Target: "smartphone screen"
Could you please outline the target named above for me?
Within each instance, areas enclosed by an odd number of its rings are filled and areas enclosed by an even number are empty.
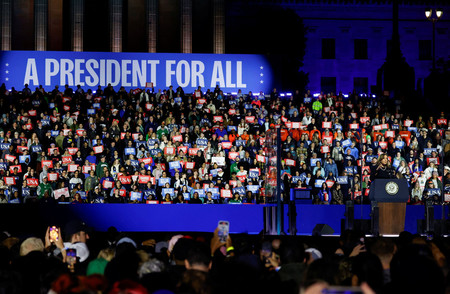
[[[49,232],[50,242],[56,243],[55,242],[59,241],[59,231],[57,227],[56,226],[52,226],[52,228],[51,226]]]
[[[68,267],[72,272],[74,269],[74,265],[75,267],[77,257],[76,253],[76,249],[70,248],[66,250],[66,261],[68,265]]]
[[[218,235],[221,243],[222,242],[226,242],[227,239],[229,234],[229,222],[227,221],[221,220],[223,221],[219,221],[218,226]]]

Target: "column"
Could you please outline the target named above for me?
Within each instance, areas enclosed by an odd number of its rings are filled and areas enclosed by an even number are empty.
[[[213,35],[214,33],[213,40],[214,43],[213,48],[213,53],[217,54],[221,54],[225,53],[225,0],[213,0],[213,22],[214,28]]]
[[[34,4],[35,14],[35,50],[40,51],[47,51],[47,33],[48,25],[47,27],[48,5],[48,0],[35,0]]]
[[[181,52],[184,53],[192,53],[192,0],[182,0],[181,7]]]
[[[157,34],[158,12],[158,1],[156,0],[147,0],[147,5],[146,9],[147,13],[147,20],[148,42],[148,52],[152,53],[156,53],[157,43]]]
[[[48,10],[47,35],[47,50],[52,51],[61,51],[63,48],[63,0],[48,0],[47,6]]]
[[[6,51],[11,49],[11,1],[13,0],[2,0],[1,3],[1,37],[0,35],[1,41],[1,50]]]
[[[111,52],[122,52],[122,16],[123,0],[109,0],[110,10],[110,22]]]
[[[83,51],[83,38],[84,16],[84,0],[71,0],[71,29],[72,51]]]

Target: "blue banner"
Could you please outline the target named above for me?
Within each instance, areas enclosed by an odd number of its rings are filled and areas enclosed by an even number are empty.
[[[147,83],[152,83],[155,88],[165,89],[172,85],[176,88],[180,86],[184,88],[185,92],[192,92],[199,86],[213,89],[217,84],[225,92],[236,91],[240,89],[244,92],[252,91],[257,92],[262,91],[267,92],[271,91],[273,73],[267,60],[263,55],[199,54],[140,53],[83,52],[41,51],[1,51],[0,56],[0,82],[20,89],[25,84],[29,84],[31,90],[40,85],[50,88],[56,85],[63,85],[67,84],[71,87],[78,85],[85,89],[96,89],[99,85],[104,87],[110,83],[114,87],[122,86],[126,89],[145,88]]]

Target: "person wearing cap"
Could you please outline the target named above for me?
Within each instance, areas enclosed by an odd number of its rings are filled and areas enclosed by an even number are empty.
[[[53,190],[50,184],[49,182],[48,184],[48,179],[46,175],[43,177],[43,181],[38,185],[37,192],[37,194],[39,199],[43,197],[46,191],[50,195],[52,194]]]
[[[66,224],[64,232],[66,237],[64,244],[65,249],[76,249],[76,253],[78,261],[82,263],[88,259],[90,254],[89,249],[86,244],[86,243],[89,238],[89,233],[88,235],[89,230],[88,226],[83,222],[78,220],[72,220]]]
[[[109,166],[107,162],[106,161],[106,157],[104,156],[102,156],[100,160],[100,161],[96,167],[96,171],[95,172],[98,179],[102,178],[106,175],[105,174],[104,168],[106,167],[107,170],[109,170]]]

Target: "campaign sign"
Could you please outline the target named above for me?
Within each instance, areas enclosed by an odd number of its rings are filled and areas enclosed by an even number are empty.
[[[231,198],[232,196],[231,190],[227,189],[221,189],[220,192],[220,197],[225,198]]]
[[[205,191],[202,189],[195,189],[194,188],[193,193],[197,192],[200,198],[204,198],[206,195],[205,196]]]
[[[237,147],[242,146],[244,146],[245,148],[246,142],[245,140],[237,140],[236,139],[235,144]]]
[[[27,186],[33,187],[37,187],[39,184],[39,180],[35,178],[27,178],[26,181]]]
[[[206,139],[197,139],[196,142],[197,146],[204,147],[206,147],[208,142],[208,139],[204,138]]]
[[[348,184],[348,176],[340,176],[336,178],[337,182],[336,180],[337,183],[342,185],[347,184]]]
[[[6,185],[11,186],[16,184],[15,177],[4,177],[4,181]]]
[[[173,170],[178,169],[178,170],[181,169],[181,165],[180,161],[172,161],[174,162],[169,162],[169,169]]]
[[[435,148],[424,148],[424,151],[423,152],[425,156],[431,156],[432,154],[432,152],[437,152],[437,149]]]
[[[257,194],[259,191],[260,186],[258,185],[247,185],[247,191],[251,191],[253,195],[254,194]]]
[[[26,163],[26,159],[27,161],[27,158],[29,163],[31,159],[30,155],[23,155],[19,156],[19,163]]]
[[[241,195],[245,195],[245,188],[243,187],[235,187],[237,188],[233,188],[233,194],[237,193]]]
[[[127,91],[139,87],[144,88],[148,82],[157,87],[167,88],[171,85],[183,87],[186,92],[194,92],[198,86],[209,88],[214,88],[217,84],[225,92],[236,91],[240,89],[248,91],[258,89],[266,92],[270,91],[273,75],[270,64],[264,55],[199,54],[139,53],[84,52],[54,51],[1,51],[0,56],[3,65],[7,65],[8,71],[4,70],[0,71],[0,81],[8,80],[8,84],[17,85],[29,84],[31,88],[41,85],[48,87],[68,84],[71,88],[79,84],[83,87],[95,88],[99,86],[104,87],[110,82],[113,87],[124,86]],[[260,73],[265,73],[262,78]]]
[[[136,149],[131,147],[127,148],[124,149],[124,154],[127,156],[132,155],[136,155]]]
[[[170,180],[172,179],[168,178],[159,178],[158,181],[158,186],[163,186],[167,183],[171,184],[170,183]]]
[[[11,145],[10,143],[0,143],[0,150],[8,150]]]
[[[132,191],[134,192],[130,192],[130,200],[133,201],[142,201],[142,193],[140,192],[136,192]]]
[[[34,153],[42,152],[42,146],[40,145],[32,145],[31,148],[31,152]]]
[[[151,197],[154,197],[156,195],[156,191],[153,189],[149,189],[151,190],[144,190],[143,192],[143,196],[145,200],[146,200]]]
[[[315,167],[317,162],[322,162],[321,159],[322,158],[311,158],[310,161],[310,165],[313,167]]]
[[[345,139],[347,140],[342,141],[342,147],[345,148],[351,146],[352,142],[350,139]]]
[[[64,197],[68,198],[70,197],[69,190],[67,187],[66,188],[62,188],[60,189],[54,190],[54,197],[56,200],[63,196],[66,196]]]
[[[105,189],[109,189],[113,188],[114,184],[114,182],[108,180],[104,180],[102,184],[103,188]]]

